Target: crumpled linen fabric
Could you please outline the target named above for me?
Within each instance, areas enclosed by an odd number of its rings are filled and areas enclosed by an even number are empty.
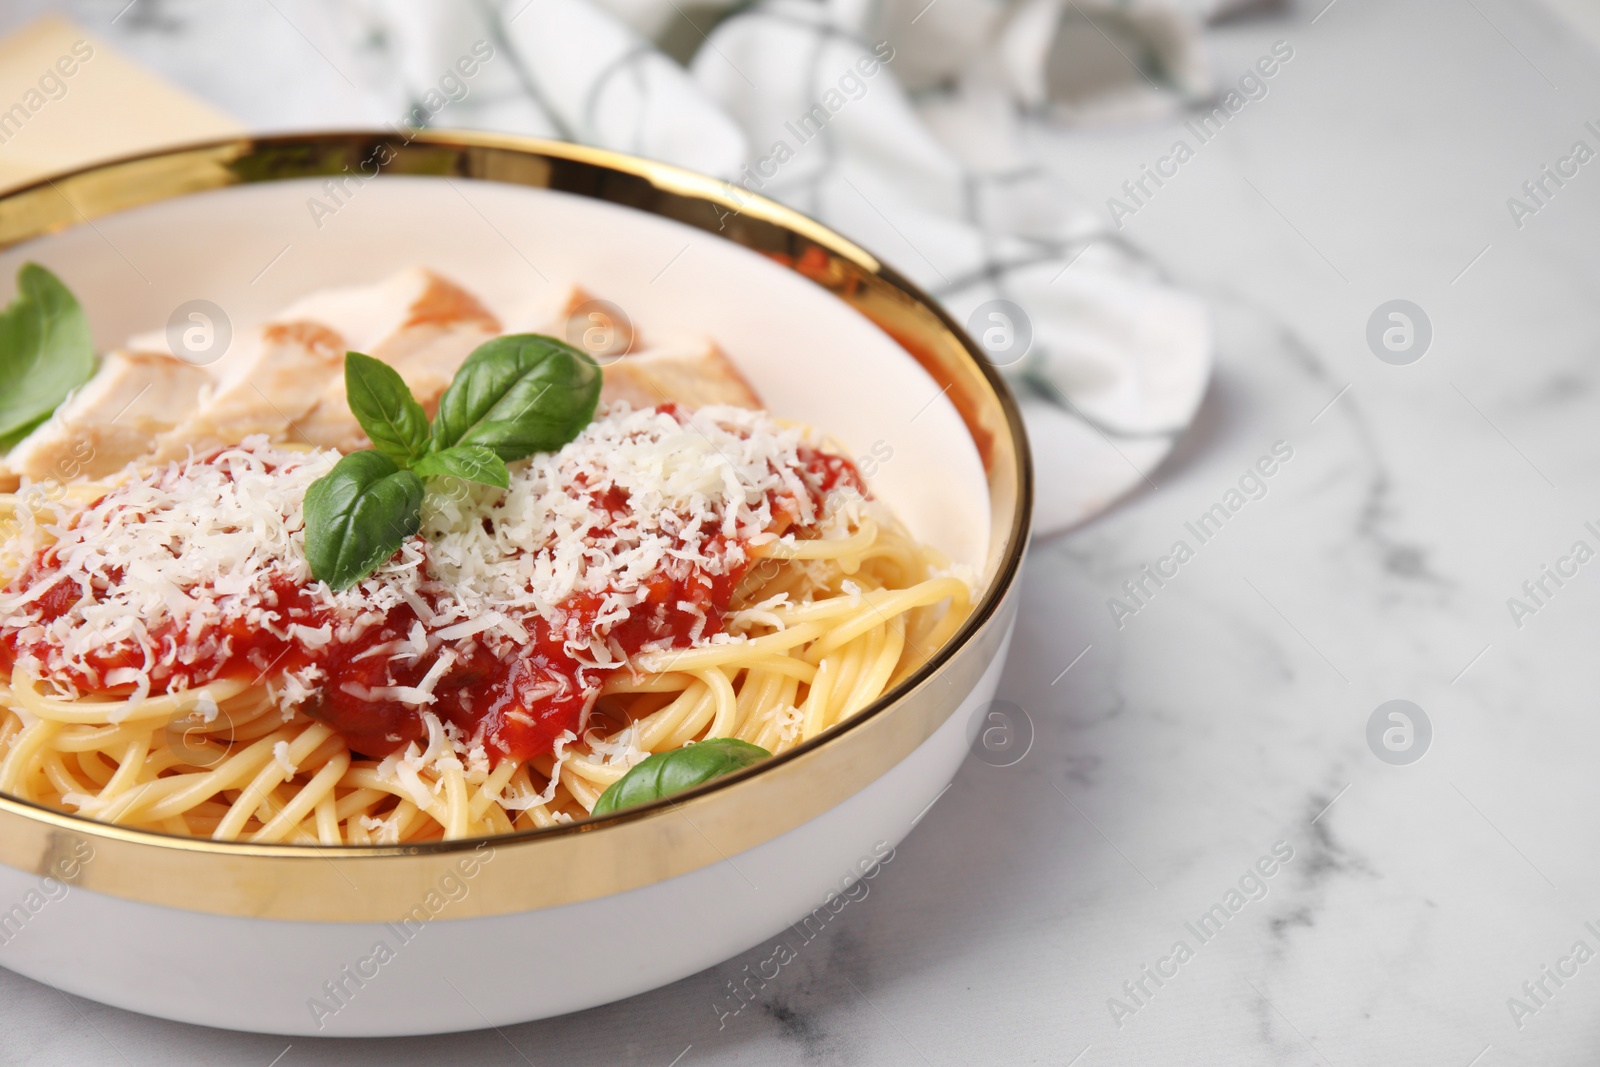
[[[369,91],[398,113],[428,116],[438,107],[440,73],[484,40],[497,50],[461,97],[452,96],[435,124],[563,138],[675,163],[793,206],[851,237],[932,294],[969,330],[1017,389],[1029,433],[1037,476],[1036,534],[1053,533],[1080,524],[1146,482],[1195,415],[1210,376],[1213,343],[1209,313],[1202,301],[1172,285],[1096,211],[1063,190],[1028,149],[1030,123],[1072,126],[1145,119],[1206,98],[1212,90],[1202,51],[1204,22],[1241,6],[1240,0],[714,0],[685,8],[679,0],[485,0],[448,6],[423,0],[344,0],[341,15],[348,34],[385,45],[359,65]]]

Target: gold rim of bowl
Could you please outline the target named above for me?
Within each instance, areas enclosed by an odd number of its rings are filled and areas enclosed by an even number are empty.
[[[652,884],[726,860],[823,814],[888,771],[945,723],[999,652],[1014,605],[1010,599],[1028,539],[1032,500],[1031,466],[1019,410],[998,372],[933,300],[863,249],[806,216],[726,182],[655,162],[574,144],[474,132],[420,131],[405,139],[380,130],[226,139],[110,161],[39,181],[0,196],[0,250],[116,212],[192,193],[250,183],[334,175],[376,166],[380,173],[453,177],[560,190],[668,218],[753,249],[828,290],[884,329],[943,386],[972,437],[987,474],[992,515],[989,550],[973,612],[960,630],[912,675],[849,721],[764,763],[677,796],[605,818],[487,838],[397,846],[255,845],[184,837],[117,827],[0,795],[0,863],[122,898],[217,914],[290,920],[352,922],[396,921],[449,896],[449,918],[508,914],[588,900]]]

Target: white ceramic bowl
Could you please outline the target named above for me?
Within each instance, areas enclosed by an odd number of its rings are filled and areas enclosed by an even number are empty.
[[[725,959],[796,923],[825,923],[830,904],[901,838],[953,777],[997,680],[1015,610],[1012,586],[1025,549],[1031,499],[1027,453],[1017,412],[998,376],[933,303],[862,250],[800,215],[714,181],[652,163],[574,146],[482,135],[426,134],[389,150],[382,176],[359,184],[344,177],[384,152],[382,134],[334,134],[217,143],[104,165],[0,197],[0,277],[35,259],[62,276],[87,308],[101,349],[164,325],[173,309],[194,298],[213,301],[241,328],[317,287],[376,280],[406,265],[432,266],[504,309],[550,285],[573,281],[621,307],[649,336],[713,336],[777,413],[822,427],[858,455],[882,455],[870,483],[916,534],[982,575],[974,616],[919,672],[851,721],[796,750],[672,800],[570,827],[453,844],[333,849],[208,842],[115,828],[0,797],[0,965],[82,996],[152,1015],[213,1026],[296,1035],[394,1036],[499,1026],[582,1009],[660,986]]]

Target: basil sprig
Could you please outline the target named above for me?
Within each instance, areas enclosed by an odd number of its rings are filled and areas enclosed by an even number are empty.
[[[771,753],[760,747],[734,738],[711,738],[683,748],[653,754],[635,766],[603,792],[590,813],[594,816],[603,816],[691,789],[714,779],[752,765],[770,757]]]
[[[433,424],[400,375],[381,361],[357,352],[347,352],[344,368],[348,405],[375,448],[349,453],[308,489],[304,502],[305,548],[313,576],[340,591],[366,578],[419,529],[427,481],[448,476],[504,489],[510,484],[506,463],[566,445],[592,419],[600,392],[601,370],[589,356],[552,337],[514,334],[481,344],[463,363],[445,393]]]
[[[35,263],[25,263],[17,273],[17,295],[0,313],[0,447],[10,447],[51,415],[70,393],[93,375],[96,364],[89,324],[80,304],[55,275]]]

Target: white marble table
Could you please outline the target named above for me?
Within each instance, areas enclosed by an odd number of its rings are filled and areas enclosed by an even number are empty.
[[[1140,495],[1082,530],[1036,546],[1004,696],[1030,715],[1037,740],[1013,768],[970,762],[877,880],[752,1006],[719,1028],[714,1001],[755,952],[646,996],[572,1017],[492,1032],[390,1042],[291,1041],[163,1023],[79,1001],[0,970],[0,1061],[9,1064],[682,1064],[1412,1065],[1565,1065],[1600,1059],[1600,965],[1573,945],[1600,953],[1600,774],[1600,663],[1592,652],[1600,604],[1600,563],[1571,558],[1575,541],[1600,550],[1599,378],[1600,160],[1583,167],[1518,229],[1505,202],[1581,139],[1600,150],[1596,56],[1548,13],[1498,0],[1342,0],[1314,2],[1216,31],[1217,70],[1231,80],[1282,39],[1295,53],[1268,86],[1127,221],[1127,233],[1215,303],[1221,348],[1217,377],[1195,431]],[[1170,125],[1052,138],[1045,147],[1067,183],[1097,204],[1167,151],[1182,129]],[[241,92],[186,51],[181,31],[143,23],[101,32],[237,112]],[[1365,340],[1369,315],[1396,297],[1419,304],[1433,325],[1431,348],[1412,365],[1381,363]],[[1379,760],[1366,741],[1369,716],[1391,698],[1416,702],[1433,726],[1426,758],[1404,767]],[[1106,602],[1182,540],[1195,551],[1117,627]],[[1277,446],[1287,458],[1203,543],[1188,529]],[[1577,571],[1558,587],[1543,567]]]

